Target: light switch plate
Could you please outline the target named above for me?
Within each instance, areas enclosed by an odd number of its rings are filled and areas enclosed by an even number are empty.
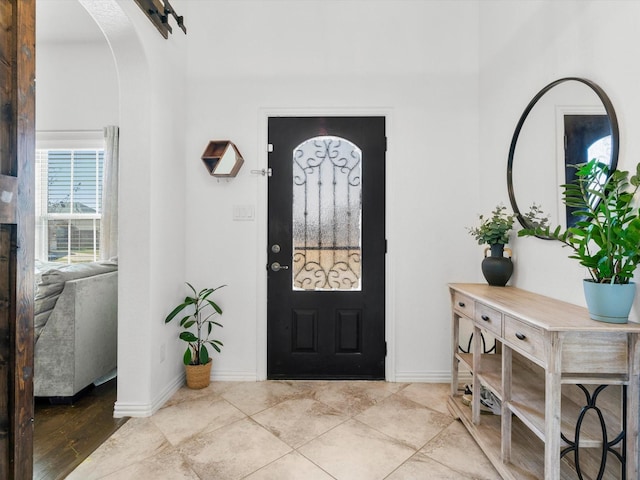
[[[253,221],[255,217],[255,209],[253,205],[233,205],[233,221]]]

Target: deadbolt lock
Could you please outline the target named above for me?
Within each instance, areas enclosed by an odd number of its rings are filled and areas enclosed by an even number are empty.
[[[290,267],[286,265],[282,265],[278,262],[273,262],[270,267],[272,271],[276,272],[280,270],[288,270],[289,268]]]

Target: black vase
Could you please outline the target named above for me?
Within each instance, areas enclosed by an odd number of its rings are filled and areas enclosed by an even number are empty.
[[[485,257],[482,262],[481,266],[483,274],[489,285],[496,286],[505,286],[513,272],[513,264],[510,257],[504,257],[504,244],[494,244],[489,247],[485,248]],[[490,256],[486,256],[488,251],[492,252]],[[510,255],[511,250],[507,249]]]

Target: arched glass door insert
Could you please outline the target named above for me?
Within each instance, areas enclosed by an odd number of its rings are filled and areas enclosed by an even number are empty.
[[[318,136],[305,140],[293,150],[293,202],[292,215],[293,265],[292,290],[337,291],[360,291],[362,282],[361,274],[362,214],[362,153],[358,146],[343,138],[332,136]]]

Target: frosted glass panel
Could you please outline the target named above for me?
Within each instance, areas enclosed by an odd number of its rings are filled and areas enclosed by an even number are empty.
[[[338,290],[361,291],[361,170],[362,152],[356,145],[342,138],[331,136],[319,136],[307,140],[293,150],[293,290],[306,290],[331,291]]]

